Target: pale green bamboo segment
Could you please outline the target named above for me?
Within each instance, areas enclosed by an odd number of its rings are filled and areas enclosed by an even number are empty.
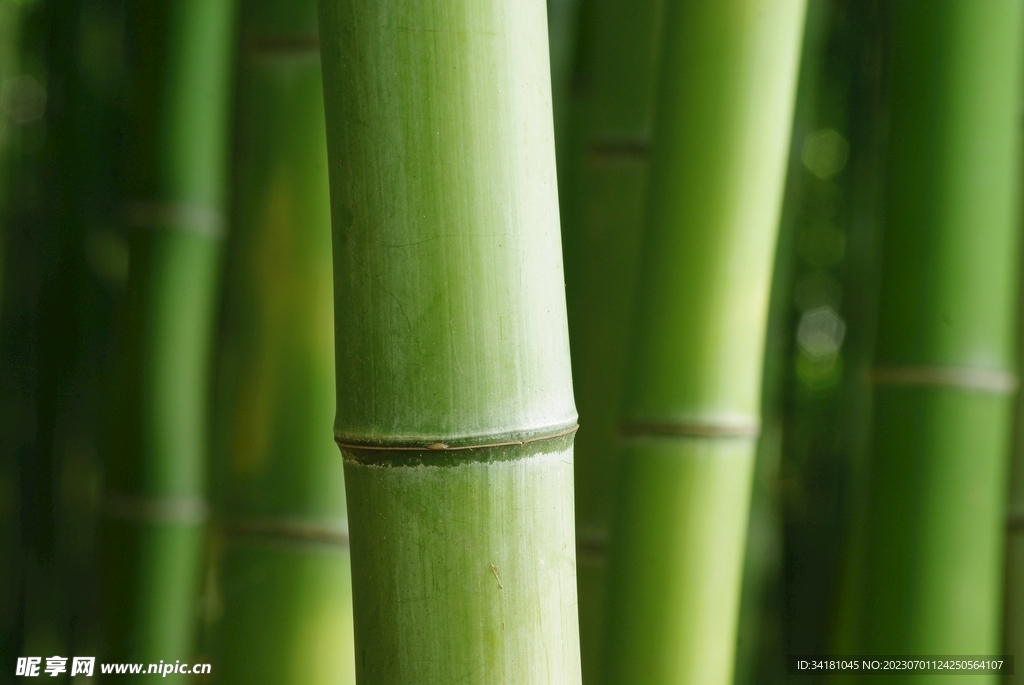
[[[575,685],[580,683],[572,501],[569,497],[573,476],[571,447],[562,439],[553,451],[520,450],[516,458],[500,461],[472,461],[450,466],[363,464],[347,459],[346,466],[355,595],[356,667],[360,685],[425,685],[514,683],[518,685]]]
[[[355,682],[350,576],[342,463],[331,435],[334,410],[334,340],[329,188],[315,0],[244,0],[241,6],[233,211],[228,247],[214,419],[214,487],[223,548],[217,564],[217,594],[222,613],[214,625],[214,682],[239,684],[348,685]]]
[[[190,660],[205,508],[204,500],[208,377],[222,223],[229,81],[234,18],[231,0],[157,0],[128,6],[127,29],[131,50],[128,99],[129,139],[125,176],[128,193],[124,216],[130,249],[130,266],[117,340],[119,353],[103,447],[106,460],[103,538],[104,616],[107,627],[107,660],[130,662]],[[183,683],[185,675],[170,678]]]
[[[804,0],[669,1],[666,5],[645,234],[636,294],[635,333],[626,380],[622,431],[629,441],[622,468],[623,488],[612,541],[606,683],[644,685],[697,682],[724,685],[732,679],[742,561],[759,406],[766,317],[805,10]]]
[[[611,572],[612,604],[605,683],[731,683],[747,515],[755,446],[752,438],[722,440],[649,438],[637,440],[625,449],[626,468],[620,494],[623,503],[614,533],[613,549],[616,556]]]
[[[637,304],[637,333],[632,354],[633,381],[627,384],[625,418],[633,422],[703,422],[746,427],[757,421],[765,326],[773,255],[779,218],[805,6],[804,0],[668,1],[653,148],[648,224]]]
[[[277,685],[347,685],[355,682],[349,554],[346,546],[253,536],[232,540],[220,563],[221,573],[218,588],[225,612],[219,626],[220,642],[211,659],[214,665],[213,683],[273,683]]]
[[[338,337],[338,439],[347,443],[468,444],[556,432],[576,424],[570,377],[558,217],[544,0],[479,2],[472,0],[410,2],[353,0],[320,0],[320,18],[333,209],[336,313],[346,335]]]
[[[911,0],[893,5],[890,17],[890,112],[885,178],[887,183],[878,341],[875,356],[874,427],[865,583],[864,644],[874,653],[993,654],[1001,652],[1000,617],[1006,522],[1007,458],[1015,384],[1015,334],[1019,244],[1017,220],[1019,178],[1022,4],[1017,0],[974,3],[961,0],[937,4]],[[1012,573],[1010,598],[1020,592]]]
[[[571,387],[556,191],[546,20],[543,0],[423,0],[320,0],[320,23],[334,240],[338,412],[334,429],[345,458],[351,544],[357,681],[362,685],[514,682],[526,684],[578,685],[580,679],[572,504],[572,434],[576,420]]]

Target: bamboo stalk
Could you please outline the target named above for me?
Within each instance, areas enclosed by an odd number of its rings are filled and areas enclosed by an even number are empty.
[[[560,167],[565,143],[572,138],[566,128],[570,119],[572,92],[572,84],[577,58],[580,17],[581,12],[579,0],[546,0],[547,9],[553,117],[558,161]]]
[[[1014,377],[1014,308],[1017,261],[1015,220],[1019,140],[1020,2],[1005,0],[979,4],[961,0],[947,3],[907,2],[893,4],[890,19],[890,103],[880,312],[874,370],[874,423],[865,612],[866,649],[878,653],[941,654],[995,654],[1000,647],[999,618],[1007,453]]]
[[[806,34],[821,33],[813,72],[801,77],[801,91],[807,88],[812,99],[803,128],[794,130],[794,147],[801,187],[794,248],[795,278],[787,297],[793,312],[787,338],[793,342],[787,370],[786,405],[783,417],[783,462],[785,505],[785,640],[779,651],[778,662],[787,654],[862,653],[836,634],[849,634],[846,600],[854,586],[845,587],[860,527],[857,523],[860,483],[866,461],[870,419],[870,388],[866,378],[874,341],[875,304],[877,293],[877,232],[880,192],[878,84],[879,42],[876,28],[878,8],[870,3],[841,1],[810,3]]]
[[[13,244],[14,201],[18,172],[17,126],[11,125],[9,116],[0,116],[0,384],[5,389],[0,394],[0,494],[0,573],[0,657],[6,664],[17,658],[20,627],[17,607],[21,588],[21,555],[19,535],[20,516],[17,496],[19,476],[17,453],[20,437],[18,428],[24,407],[20,392],[25,381],[19,371],[11,334],[16,320],[11,302],[12,290],[7,284],[20,270],[8,267],[7,246]],[[12,0],[0,0],[0,87],[19,74],[21,66],[23,10]]]
[[[21,527],[23,570],[23,650],[60,653],[67,648],[69,635],[69,596],[62,582],[58,543],[61,531],[58,520],[62,493],[57,486],[65,463],[60,438],[71,433],[69,403],[81,338],[80,313],[76,296],[81,264],[78,247],[83,227],[75,206],[78,177],[75,135],[82,121],[81,75],[75,61],[79,36],[76,23],[67,20],[81,11],[81,0],[40,4],[26,15],[33,23],[43,63],[37,66],[34,82],[19,79],[15,107],[37,126],[35,183],[44,201],[38,202],[29,214],[36,233],[27,271],[31,272],[30,321],[32,442],[21,449]]]
[[[368,2],[320,0],[320,17],[334,240],[338,412],[334,430],[344,458],[351,543],[357,681],[361,683],[580,683],[572,495],[572,436],[576,422],[570,375],[558,222],[544,1]]]
[[[565,252],[566,288],[574,382],[582,422],[574,447],[581,658],[584,683],[601,682],[607,596],[607,552],[620,451],[616,436],[643,222],[662,0],[601,0],[587,5],[587,17],[581,28],[579,66],[573,81],[569,127],[555,131],[571,139],[559,145],[560,198]]]
[[[241,6],[240,60],[232,231],[228,243],[214,423],[214,482],[223,539],[217,582],[223,610],[213,653],[218,683],[340,685],[354,682],[351,594],[342,462],[331,438],[335,391],[330,211],[323,103],[315,0],[245,0]]]
[[[0,88],[16,76],[20,63],[20,6],[12,0],[0,0]],[[10,115],[4,112],[0,119],[0,313],[3,305],[5,254],[5,238],[10,220],[9,199],[9,183],[8,178],[12,164],[11,156],[12,140],[14,133]]]
[[[611,561],[607,683],[639,684],[690,682],[723,684],[731,681],[743,550],[758,420],[765,323],[805,6],[801,0],[713,2],[682,0],[667,4],[654,136],[647,224],[638,289],[636,325],[621,431],[626,441]]]
[[[130,46],[130,149],[126,167],[129,199],[124,215],[129,233],[130,265],[118,338],[119,358],[105,443],[106,469],[105,519],[101,535],[104,553],[104,603],[109,661],[172,662],[190,658],[197,576],[206,508],[204,500],[205,426],[208,360],[219,256],[233,11],[231,0],[161,0],[130,4],[127,23]]]

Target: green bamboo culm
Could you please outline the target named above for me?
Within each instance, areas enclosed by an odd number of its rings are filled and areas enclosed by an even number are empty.
[[[21,17],[20,4],[12,0],[0,0],[0,90],[6,86],[10,90],[12,79],[16,77],[20,64],[20,41]],[[9,111],[0,112],[0,312],[3,307],[5,252],[5,238],[10,220],[9,199],[9,176],[12,164],[10,157],[13,144],[14,128]],[[4,109],[10,109],[9,103]]]
[[[19,635],[18,598],[22,588],[19,568],[22,564],[19,535],[19,507],[15,495],[19,479],[16,424],[20,423],[17,408],[23,401],[14,390],[16,386],[8,381],[17,371],[17,360],[11,352],[8,331],[11,309],[4,294],[11,291],[5,287],[11,270],[7,268],[8,255],[6,251],[14,215],[11,205],[13,180],[16,176],[15,152],[18,127],[14,126],[8,113],[2,112],[0,116],[0,352],[4,361],[0,364],[0,380],[7,389],[0,401],[0,493],[0,542],[0,546],[5,552],[0,559],[0,658],[7,664],[20,655]],[[11,80],[19,75],[21,59],[22,8],[13,0],[0,0],[0,89],[10,86]]]
[[[190,658],[205,514],[204,487],[208,369],[221,238],[230,75],[235,11],[231,0],[153,0],[128,7],[130,148],[126,168],[128,198],[125,213],[130,263],[118,338],[118,360],[105,439],[105,521],[101,532],[104,561],[104,603],[109,661],[171,662]]]
[[[553,117],[555,130],[557,155],[562,156],[563,141],[569,138],[565,129],[569,119],[573,75],[577,54],[577,43],[579,31],[580,0],[546,0],[547,9]]]
[[[573,81],[569,127],[555,131],[572,137],[569,142],[559,141],[560,192],[570,338],[573,361],[573,379],[582,424],[574,448],[581,659],[583,682],[594,685],[602,680],[607,601],[608,543],[616,493],[616,475],[621,453],[617,433],[627,350],[631,336],[632,304],[643,226],[643,213],[646,194],[662,0],[598,0],[587,5],[586,21],[581,26],[579,63]]]
[[[890,100],[880,309],[874,367],[874,413],[864,615],[865,647],[869,652],[892,654],[997,654],[1000,649],[1000,609],[1007,459],[1014,377],[1015,297],[1017,261],[1016,195],[1018,191],[1020,43],[1021,2],[1014,0],[929,2],[909,0],[892,4],[890,18]]]
[[[333,309],[330,208],[316,0],[242,0],[231,233],[228,240],[213,426],[214,489],[221,543],[216,595],[223,613],[216,623],[213,656],[215,682],[244,684],[349,685],[355,681],[347,530],[342,463],[330,431],[335,410]]]
[[[669,0],[666,5],[645,234],[637,287],[636,322],[620,432],[625,441],[618,513],[612,535],[606,681],[611,685],[656,685],[682,682],[721,685],[731,682],[743,553],[759,415],[761,373],[772,263],[783,187],[805,7],[804,0]]]
[[[334,430],[344,458],[351,545],[357,682],[362,683],[577,685],[580,681],[572,493],[572,438],[575,427],[561,261],[544,0],[425,0],[421,2],[320,0],[320,28],[330,174],[334,249],[338,411]]]

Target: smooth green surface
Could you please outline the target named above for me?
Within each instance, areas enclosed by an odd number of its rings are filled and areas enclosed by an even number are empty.
[[[129,5],[127,22],[129,41],[129,146],[125,174],[128,196],[124,214],[131,258],[117,341],[118,357],[104,443],[108,519],[104,523],[104,603],[109,661],[186,660],[190,658],[202,530],[201,517],[205,472],[208,368],[220,247],[217,232],[223,201],[230,63],[233,41],[233,3],[228,0],[164,0]]]
[[[197,526],[131,522],[108,519],[101,530],[101,542],[107,567],[102,590],[107,600],[104,605],[107,634],[106,654],[99,661],[128,661],[142,663],[189,661],[192,654],[192,625],[195,619],[195,591],[200,573],[203,531]],[[184,683],[184,676],[168,676]]]
[[[869,618],[867,640],[868,653],[945,654],[995,654],[999,653],[999,630],[1006,477],[1004,456],[1008,448],[1010,408],[1006,398],[954,389],[908,389],[878,388],[875,400],[875,454],[886,458],[876,459],[872,473],[871,580],[865,599]]]
[[[639,685],[690,682],[724,685],[731,682],[742,563],[756,430],[759,423],[760,384],[768,301],[805,8],[804,2],[678,0],[666,4],[645,233],[636,294],[635,329],[627,375],[622,415],[629,437],[620,477],[625,484],[612,538],[606,684]]]
[[[562,163],[564,144],[569,137],[565,128],[570,122],[572,84],[577,58],[580,16],[580,0],[547,0],[547,19],[548,27],[553,116],[559,167]]]
[[[623,504],[617,520],[613,547],[618,563],[612,567],[610,585],[621,594],[613,598],[605,678],[610,683],[731,683],[739,593],[755,443],[750,439],[641,439],[627,446],[623,458],[629,464],[620,487]],[[643,583],[636,582],[637,569],[641,569]]]
[[[129,113],[131,120],[128,187],[134,201],[165,200],[194,204],[216,211],[224,201],[224,177],[227,161],[224,151],[228,106],[230,99],[229,69],[234,43],[234,0],[156,0],[128,8],[129,63],[131,68]]]
[[[219,246],[213,239],[194,232],[163,228],[133,230],[128,235],[131,265],[125,293],[119,340],[122,347],[117,372],[112,422],[108,440],[106,487],[114,493],[151,496],[197,496],[202,493],[205,479],[205,415],[209,346],[213,321]]]
[[[345,442],[469,443],[560,429],[575,424],[569,364],[558,217],[545,8],[542,0],[486,2],[428,0],[424,2],[322,0],[320,19],[333,210],[336,314],[346,335],[338,337],[338,409],[335,433]]]
[[[581,655],[584,683],[600,682],[607,597],[607,551],[620,451],[617,432],[626,354],[631,334],[633,294],[642,232],[661,7],[661,0],[598,0],[583,7],[576,73],[564,83],[563,102],[570,105],[567,128],[558,128],[560,190],[570,341],[573,360],[573,381],[581,425],[574,447]]]
[[[571,446],[568,450],[534,454],[528,449],[519,459],[492,462],[478,461],[447,467],[362,465],[346,460],[346,482],[349,506],[356,633],[356,669],[358,682],[364,685],[420,683],[434,685],[453,683],[539,685],[574,685],[580,680],[575,591],[575,564],[571,491],[572,475]]]
[[[345,526],[343,468],[330,431],[334,415],[334,338],[329,191],[315,14],[309,16],[303,32],[280,33],[275,26],[262,24],[260,15],[279,3],[254,0],[244,3],[237,122],[233,214],[228,245],[219,346],[213,444],[219,509],[224,517],[304,517],[324,525]],[[290,46],[284,42],[292,35],[312,37],[312,44]]]
[[[939,367],[1007,372],[1013,370],[1017,249],[1016,200],[1019,141],[1020,3],[1014,0],[989,2],[898,2],[891,15],[891,94],[881,297],[876,367]],[[1011,395],[996,388],[954,387],[924,380],[911,387],[876,383],[864,629],[867,650],[877,653],[932,653],[991,654],[1000,652],[999,609]]]
[[[1016,0],[995,0],[982,7],[969,1],[949,2],[940,6],[920,0],[898,3],[892,14],[891,100],[882,289],[876,364],[950,365],[1001,370],[1014,365],[1017,204],[1019,104],[1020,3]]]
[[[668,4],[654,139],[648,224],[637,304],[637,332],[625,409],[626,421],[706,421],[721,424],[748,425],[758,414],[765,325],[773,255],[782,194],[805,2],[679,0]]]
[[[233,211],[227,254],[213,433],[214,485],[224,548],[216,570],[221,617],[215,622],[212,658],[217,683],[321,685],[347,685],[355,682],[350,577],[342,460],[331,436],[334,411],[334,342],[329,189],[315,2],[248,0],[242,2]]]
[[[219,592],[225,613],[218,629],[222,637],[212,657],[214,682],[271,683],[282,685],[346,685],[355,682],[349,557],[347,548],[335,545],[316,545],[241,539],[232,543],[220,562],[221,576]]]
[[[617,476],[622,451],[617,432],[626,353],[631,332],[631,305],[642,223],[642,201],[646,178],[646,162],[628,159],[595,164],[587,169],[588,203],[580,203],[586,233],[566,243],[580,242],[577,249],[567,256],[582,272],[577,282],[569,281],[568,294],[571,339],[575,365],[574,380],[581,422],[574,451],[576,467],[575,482],[581,643],[584,683],[599,683],[604,656],[605,620],[607,601],[608,546],[615,499],[620,485]],[[573,285],[585,291],[573,298]],[[574,267],[567,264],[567,276],[574,273]]]

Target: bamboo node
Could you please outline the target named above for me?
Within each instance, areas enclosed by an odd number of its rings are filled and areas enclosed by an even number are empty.
[[[650,154],[650,140],[640,137],[610,137],[597,140],[590,145],[590,154],[593,158],[604,161],[636,161],[645,162]]]
[[[102,511],[107,517],[136,523],[195,524],[204,523],[208,516],[208,508],[204,500],[198,497],[182,496],[154,497],[142,495],[128,495],[107,491],[102,506]]]
[[[293,518],[238,518],[225,520],[222,524],[222,529],[228,538],[255,538],[292,543],[300,543],[304,542],[337,546],[349,546],[349,535],[347,526],[327,525],[320,522]]]
[[[940,386],[959,388],[999,394],[1011,394],[1018,388],[1018,379],[1016,374],[999,370],[961,367],[913,366],[880,366],[872,368],[869,372],[869,379],[875,385],[909,386],[928,387]]]
[[[578,559],[589,559],[595,561],[602,561],[606,558],[608,550],[608,535],[607,530],[602,527],[597,527],[591,526],[578,529],[576,533],[576,547]]]
[[[659,437],[704,438],[757,438],[760,433],[760,423],[754,419],[746,421],[722,422],[708,421],[639,421],[622,423],[619,427],[620,437],[627,439]]]
[[[224,236],[226,222],[222,213],[212,208],[194,204],[155,200],[135,200],[127,204],[125,211],[125,221],[129,227],[142,229],[165,228],[197,233],[212,238],[219,239]]]
[[[517,440],[506,440],[498,439],[492,442],[477,439],[471,444],[452,444],[441,442],[431,442],[411,440],[392,444],[369,442],[362,442],[352,441],[340,435],[335,435],[335,442],[342,449],[389,451],[461,451],[499,447],[524,446],[530,443],[557,438],[573,434],[578,430],[578,423],[568,428],[540,434],[527,436]]]
[[[573,437],[579,426],[575,424],[570,427],[554,431],[522,436],[517,439],[509,439],[505,436],[496,436],[492,442],[486,442],[478,437],[467,439],[465,443],[452,443],[405,440],[391,444],[354,442],[339,435],[334,437],[346,461],[364,464],[412,464],[419,463],[437,465],[453,464],[477,461],[503,461],[522,457],[522,448],[535,445],[538,451],[562,450],[571,446]]]

